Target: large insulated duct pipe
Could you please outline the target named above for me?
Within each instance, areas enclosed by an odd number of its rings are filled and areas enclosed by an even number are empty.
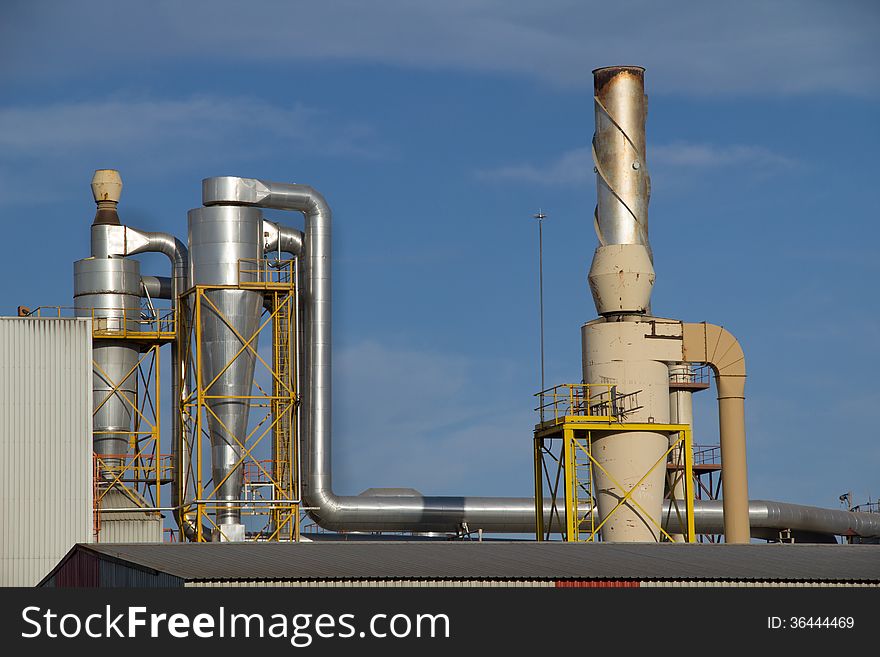
[[[750,500],[747,505],[747,517],[752,537],[779,540],[779,531],[788,530],[816,536],[857,536],[869,538],[880,537],[880,514],[849,511],[763,500]],[[722,500],[697,500],[695,504],[695,523],[697,532],[704,534],[718,534],[727,531],[726,510]],[[678,521],[675,512],[672,510],[664,514],[664,526],[668,531],[677,533],[683,530]]]
[[[708,363],[713,369],[718,393],[720,442],[721,450],[725,540],[729,543],[748,543],[750,539],[748,487],[746,457],[744,395],[746,373],[744,353],[737,340],[722,327],[704,323],[684,323],[683,328],[683,354],[686,361]]]

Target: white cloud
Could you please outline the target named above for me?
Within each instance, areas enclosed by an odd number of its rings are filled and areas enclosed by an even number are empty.
[[[110,166],[135,176],[165,179],[176,172],[231,167],[236,170],[285,151],[301,156],[353,158],[371,160],[388,156],[391,151],[368,124],[340,118],[324,110],[298,103],[286,107],[255,98],[200,95],[180,98],[138,98],[116,97],[38,105],[0,105],[0,206],[25,202],[48,203],[77,197],[82,189],[82,171]],[[51,180],[34,199],[30,191],[35,181]]]
[[[509,391],[517,385],[516,369],[507,362],[486,362],[461,355],[392,347],[370,340],[338,349],[334,365],[334,422],[335,488],[342,493],[356,493],[368,487],[415,487],[427,494],[529,494],[529,437],[533,419],[528,392],[520,399]]]
[[[380,151],[370,130],[362,125],[352,124],[330,127],[328,118],[318,110],[299,104],[284,108],[255,98],[203,96],[177,99],[112,99],[59,103],[40,106],[0,106],[0,146],[4,158],[46,152],[68,154],[78,150],[111,149],[122,150],[134,146],[155,149],[173,144],[176,152],[218,144],[235,148],[254,142],[255,135],[291,142],[310,149],[320,149],[333,154],[371,156]]]
[[[720,145],[677,142],[669,145],[648,146],[648,162],[652,175],[658,171],[715,169],[727,167],[742,167],[765,176],[799,166],[798,160],[774,152],[762,146],[744,145]],[[551,186],[579,186],[593,184],[594,177],[591,149],[585,147],[567,151],[545,163],[518,163],[474,172],[478,179],[502,182],[520,182]]]
[[[488,180],[533,183],[543,185],[582,185],[591,180],[594,175],[591,148],[578,148],[564,153],[555,159],[546,163],[536,164],[528,164],[522,163],[502,166],[497,168],[477,171],[476,176],[481,179]]]
[[[684,167],[715,168],[744,165],[757,168],[764,171],[789,169],[800,165],[797,160],[774,152],[762,146],[742,145],[719,146],[705,143],[700,144],[681,142],[671,144],[656,146],[649,149],[648,156],[654,166],[669,167]]]
[[[588,86],[592,67],[617,63],[642,63],[649,67],[649,87],[695,94],[836,92],[877,95],[880,81],[875,64],[880,54],[880,12],[875,3],[842,0],[832,3],[815,0],[744,0],[734,3],[701,3],[686,1],[621,0],[615,3],[553,0],[537,3],[524,0],[452,0],[445,2],[405,0],[341,0],[316,3],[211,1],[132,3],[105,0],[44,6],[33,2],[8,8],[0,32],[0,73],[12,78],[114,70],[122,77],[133,67],[172,63],[182,58],[196,58],[214,73],[223,71],[223,62],[337,61],[386,64],[417,69],[450,69],[532,76],[555,84]]]

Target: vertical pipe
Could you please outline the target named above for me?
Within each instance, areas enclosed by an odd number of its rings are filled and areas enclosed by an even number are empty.
[[[538,220],[539,234],[539,306],[540,328],[540,362],[541,380],[540,389],[541,393],[539,397],[540,419],[542,423],[544,420],[544,390],[546,389],[545,378],[545,358],[544,325],[544,305],[543,282],[543,248],[542,227],[543,221],[546,215],[540,211],[534,217]]]
[[[716,378],[718,390],[720,438],[722,461],[721,475],[723,492],[725,539],[728,543],[750,543],[749,502],[748,496],[744,412],[744,398],[739,390],[739,382],[723,377]]]
[[[534,478],[535,502],[535,531],[536,541],[544,541],[543,497],[543,478],[542,471],[543,457],[542,453],[543,441],[542,437],[533,439],[533,456]]]
[[[693,422],[693,392],[676,385],[690,383],[692,379],[690,367],[685,363],[671,363],[669,367],[670,391],[670,424],[684,424],[692,426]],[[674,500],[686,500],[687,486],[693,484],[686,479],[684,470],[686,445],[682,440],[673,449],[668,460],[677,468],[672,471],[671,485],[669,489],[670,498]],[[673,534],[672,539],[677,542],[682,542],[685,538],[683,534]],[[670,444],[677,440],[678,434],[671,434],[670,439]],[[675,504],[670,507],[670,512],[675,513]]]

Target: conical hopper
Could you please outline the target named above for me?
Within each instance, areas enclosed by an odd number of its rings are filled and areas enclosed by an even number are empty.
[[[239,290],[212,290],[204,293],[209,303],[203,301],[201,311],[202,357],[202,377],[206,387],[207,405],[210,410],[207,417],[212,447],[212,471],[214,486],[219,486],[216,496],[218,500],[241,500],[242,472],[240,461],[247,434],[251,392],[255,365],[255,353],[245,345],[258,329],[262,305],[262,296],[258,292]],[[221,508],[217,514],[218,525],[239,523],[240,514],[236,508]],[[257,348],[257,338],[250,342],[250,347]]]
[[[668,438],[662,433],[629,431],[616,433],[594,432],[592,453],[598,465],[593,468],[593,489],[596,496],[599,522],[605,521],[600,532],[605,542],[654,542],[659,540],[666,469],[665,460],[661,467],[653,467],[663,456],[668,446]]]

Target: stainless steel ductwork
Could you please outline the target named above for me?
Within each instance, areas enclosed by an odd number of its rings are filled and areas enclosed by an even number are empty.
[[[436,497],[413,494],[341,496],[333,492],[331,470],[331,336],[332,330],[331,295],[331,210],[321,194],[309,186],[235,177],[217,177],[203,180],[203,203],[219,213],[242,209],[249,206],[302,212],[306,220],[299,261],[298,286],[301,309],[301,361],[299,387],[302,397],[300,438],[304,453],[303,501],[315,521],[326,529],[370,532],[383,531],[454,532],[467,528],[487,532],[532,533],[535,527],[535,503],[533,498],[477,497]],[[754,528],[807,529],[827,523],[826,533],[855,533],[865,536],[880,535],[880,517],[772,502],[753,502],[750,512]],[[698,533],[718,533],[723,524],[722,503],[697,501],[695,505],[695,523]],[[544,510],[545,525],[557,522],[558,508],[552,515],[549,503]],[[668,508],[663,517],[676,517]],[[292,241],[290,249],[299,250],[299,244]],[[678,534],[681,527],[669,527]]]
[[[758,538],[779,539],[779,532],[789,530],[810,535],[880,537],[880,514],[855,512],[765,500],[750,500],[748,504],[748,515],[752,536]],[[709,534],[719,534],[724,532],[724,513],[722,500],[695,501],[695,523],[698,533]],[[664,512],[664,527],[672,533],[684,531],[667,502]]]

